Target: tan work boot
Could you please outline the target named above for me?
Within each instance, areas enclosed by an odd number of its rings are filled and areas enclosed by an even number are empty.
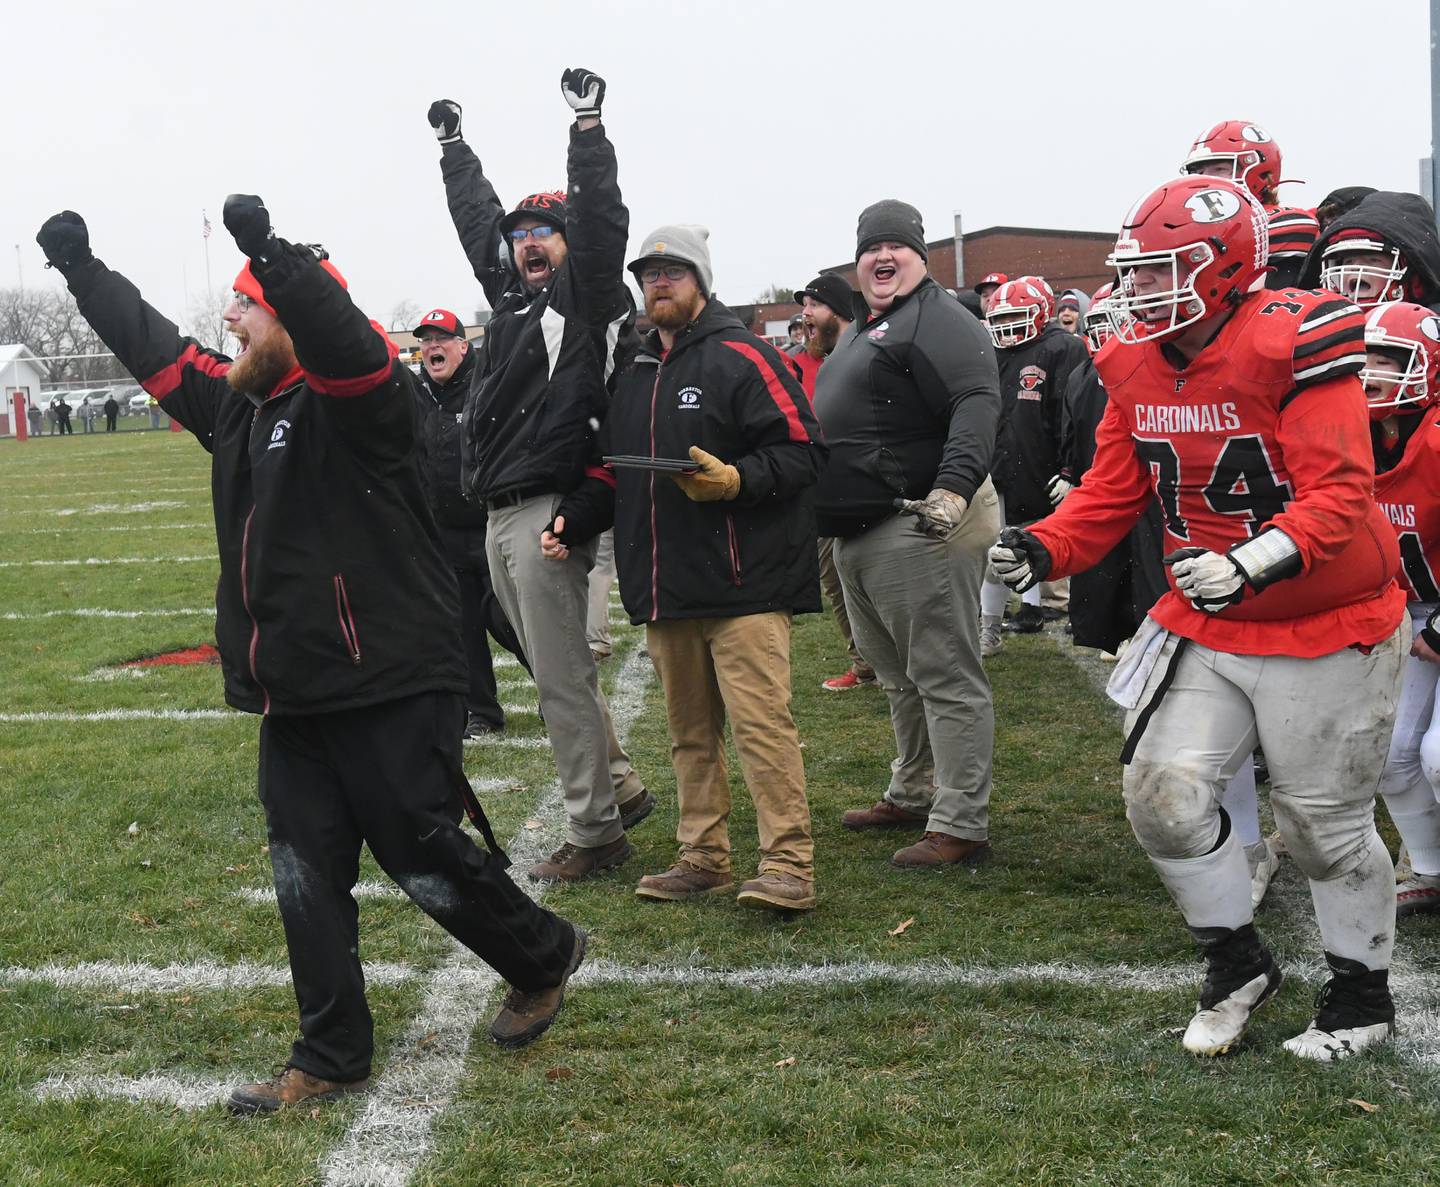
[[[243,1085],[233,1090],[226,1104],[227,1110],[236,1115],[269,1114],[286,1105],[332,1101],[346,1095],[365,1092],[369,1085],[369,1078],[348,1082],[326,1080],[312,1075],[296,1067],[288,1065],[270,1080]]]
[[[737,900],[741,904],[793,911],[813,909],[817,903],[813,882],[787,873],[767,872],[742,884]]]
[[[988,859],[992,855],[988,840],[969,840],[955,837],[944,833],[927,831],[919,842],[898,851],[892,856],[891,864],[900,868],[923,868],[959,864],[974,864]]]
[[[524,991],[511,986],[489,1031],[494,1042],[503,1048],[516,1049],[535,1041],[550,1027],[563,1004],[565,986],[584,958],[588,936],[583,929],[573,925],[574,941],[571,958],[557,986],[534,991]]]
[[[635,892],[637,897],[659,901],[682,901],[728,891],[734,886],[731,874],[707,870],[682,859],[663,873],[641,877]]]
[[[603,871],[623,864],[632,855],[633,849],[623,835],[615,841],[598,847],[583,847],[567,842],[547,858],[533,866],[528,872],[528,877],[535,881],[556,881],[573,882],[587,879]]]
[[[929,817],[910,812],[897,806],[885,798],[869,808],[848,810],[842,816],[842,826],[853,831],[863,831],[885,829],[923,829]]]

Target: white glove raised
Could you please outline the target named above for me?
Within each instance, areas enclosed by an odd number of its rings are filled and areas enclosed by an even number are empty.
[[[1050,479],[1047,488],[1047,493],[1052,506],[1058,506],[1074,488],[1074,484],[1058,474]]]
[[[896,511],[903,515],[915,515],[919,529],[933,539],[946,540],[959,525],[968,507],[968,501],[957,493],[937,487],[931,491],[924,500],[895,499],[893,505]]]
[[[577,67],[564,70],[561,80],[562,95],[573,110],[577,120],[585,118],[600,118],[606,85],[603,78],[583,67]]]

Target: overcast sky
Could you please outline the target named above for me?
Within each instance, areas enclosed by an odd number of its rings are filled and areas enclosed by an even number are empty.
[[[772,282],[801,285],[821,266],[852,258],[857,211],[882,196],[917,204],[932,240],[949,234],[958,208],[968,231],[999,224],[1111,231],[1135,198],[1174,172],[1196,132],[1225,117],[1254,120],[1284,149],[1285,201],[1309,206],[1338,184],[1416,190],[1418,159],[1429,152],[1428,7],[1419,0],[1161,3],[915,0],[729,5],[638,0],[395,4],[252,0],[223,5],[151,0],[144,5],[25,1],[5,19],[4,188],[0,285],[57,285],[33,239],[45,216],[68,207],[86,216],[96,252],[178,321],[206,288],[202,209],[215,227],[208,250],[215,287],[228,286],[241,260],[219,217],[228,191],[261,193],[282,236],[325,242],[365,310],[387,324],[397,302],[449,306],[466,319],[482,299],[449,223],[426,107],[439,96],[464,105],[464,131],[508,207],[529,191],[562,187],[569,111],[558,90],[563,67],[583,64],[608,79],[604,115],[631,215],[632,242],[665,221],[709,224],[717,295],[740,304]]]

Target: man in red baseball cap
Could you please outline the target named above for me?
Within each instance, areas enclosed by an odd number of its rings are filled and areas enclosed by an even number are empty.
[[[990,300],[995,291],[1002,285],[1008,282],[1009,278],[1007,274],[994,272],[986,274],[975,286],[973,290],[980,299],[982,314],[988,312]]]
[[[427,489],[443,549],[460,587],[461,632],[469,673],[465,738],[475,740],[504,732],[506,721],[499,699],[487,632],[529,669],[521,644],[495,595],[485,550],[487,513],[481,505],[465,498],[461,481],[463,445],[463,411],[477,357],[465,335],[465,327],[455,313],[438,307],[425,314],[411,331],[419,342],[422,368],[418,388],[428,397],[421,402]]]

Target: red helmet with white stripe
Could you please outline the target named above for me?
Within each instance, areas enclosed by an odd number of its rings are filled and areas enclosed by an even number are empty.
[[[1434,403],[1440,395],[1440,319],[1428,308],[1414,303],[1399,301],[1375,306],[1367,313],[1364,332],[1368,360],[1359,375],[1366,393],[1372,419],[1382,420],[1399,411],[1415,413]],[[1394,360],[1394,366],[1374,366],[1372,354],[1378,354]]]
[[[1280,183],[1281,155],[1279,147],[1264,129],[1249,121],[1227,120],[1215,125],[1195,139],[1181,167],[1181,173],[1227,178],[1243,186],[1262,204],[1275,202],[1275,187]]]
[[[1262,205],[1246,190],[1228,180],[1203,176],[1188,176],[1169,181],[1141,198],[1128,213],[1107,264],[1118,276],[1110,300],[1116,336],[1128,343],[1167,337],[1236,306],[1247,293],[1263,286],[1268,252],[1267,218]]]
[[[1056,313],[1057,299],[1054,291],[1050,284],[1042,276],[1034,275],[1026,275],[1015,278],[1021,281],[1027,282],[1040,292],[1046,301],[1047,319],[1053,319]]]
[[[1084,333],[1092,352],[1098,351],[1113,334],[1113,327],[1110,316],[1110,299],[1114,284],[1107,283],[1096,290],[1091,299],[1091,303],[1083,318]]]
[[[1045,294],[1034,282],[1034,278],[1022,278],[1004,283],[992,294],[986,313],[986,323],[995,348],[1008,349],[1036,338],[1050,319],[1050,308]]]

